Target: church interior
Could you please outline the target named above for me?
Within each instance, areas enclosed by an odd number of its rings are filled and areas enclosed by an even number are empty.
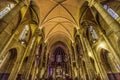
[[[120,0],[0,0],[0,80],[120,80]]]

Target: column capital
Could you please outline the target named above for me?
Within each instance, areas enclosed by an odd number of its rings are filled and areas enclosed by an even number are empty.
[[[77,34],[81,34],[82,33],[82,29],[78,29],[77,32]]]

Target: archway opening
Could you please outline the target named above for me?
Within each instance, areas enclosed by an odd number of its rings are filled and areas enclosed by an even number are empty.
[[[101,52],[101,58],[102,64],[107,74],[109,79],[112,80],[119,80],[120,78],[119,68],[118,67],[116,63],[116,59],[113,57],[112,53],[111,53],[107,50],[106,49],[102,49]]]
[[[7,80],[9,76],[11,71],[12,71],[14,65],[17,58],[17,50],[18,49],[14,48],[7,51],[7,52],[3,57],[3,59],[1,59],[0,68],[0,79],[3,80]]]

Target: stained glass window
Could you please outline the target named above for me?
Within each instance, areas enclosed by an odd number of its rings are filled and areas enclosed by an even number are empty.
[[[103,9],[106,9],[109,14],[115,19],[117,19],[119,16],[117,13],[108,6],[106,5],[102,6],[105,8]]]
[[[0,12],[0,19],[2,19],[11,9],[15,6],[12,2],[11,4],[9,4],[1,11]]]

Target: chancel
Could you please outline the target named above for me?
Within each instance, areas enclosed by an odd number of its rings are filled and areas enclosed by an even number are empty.
[[[120,0],[0,0],[0,80],[120,80]]]

